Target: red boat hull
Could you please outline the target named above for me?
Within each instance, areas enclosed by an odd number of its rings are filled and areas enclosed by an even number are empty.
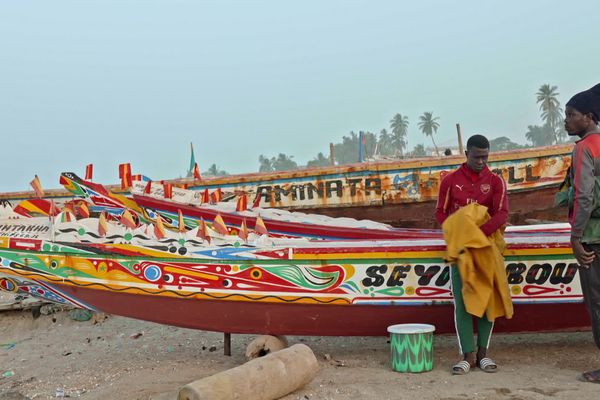
[[[440,305],[328,305],[246,302],[215,300],[186,299],[98,290],[59,284],[52,284],[58,289],[104,312],[144,320],[187,328],[233,333],[286,335],[345,336],[387,336],[387,326],[402,323],[428,323],[434,325],[437,333],[454,333],[453,306],[448,304]],[[498,319],[495,325],[495,331],[506,332],[525,332],[583,330],[589,329],[589,316],[583,303],[539,303],[535,304],[515,304],[515,314],[512,320]]]

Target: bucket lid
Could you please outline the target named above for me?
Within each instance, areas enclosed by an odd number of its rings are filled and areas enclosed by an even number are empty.
[[[410,334],[429,333],[435,331],[435,325],[414,323],[412,324],[399,324],[388,326],[387,330],[389,333],[400,334]]]

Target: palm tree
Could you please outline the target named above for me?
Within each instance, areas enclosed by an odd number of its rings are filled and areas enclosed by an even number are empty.
[[[270,172],[274,170],[272,163],[272,160],[265,156],[260,154],[259,159],[259,172]]]
[[[525,135],[527,139],[531,142],[534,147],[545,146],[553,143],[554,137],[555,132],[548,125],[540,126],[535,125],[533,126],[530,125]]]
[[[296,162],[292,160],[293,156],[289,156],[283,153],[279,153],[277,158],[272,157],[271,164],[275,171],[282,171],[296,169],[298,167]]]
[[[511,141],[508,137],[504,136],[495,138],[489,141],[490,145],[490,151],[504,151],[508,150],[519,149],[523,147],[516,143]]]
[[[388,133],[386,129],[382,129],[380,132],[379,137],[377,143],[378,153],[382,155],[387,156],[392,154],[391,147],[392,146],[391,137]]]
[[[367,131],[363,131],[363,158],[365,159],[373,156],[375,153],[377,142],[377,137],[374,133]]]
[[[356,162],[358,153],[358,135],[353,131],[351,131],[349,136],[342,136],[342,143],[335,143],[334,148],[335,159],[340,165],[350,163]]]
[[[327,157],[321,152],[319,152],[317,156],[312,160],[307,162],[307,167],[312,167],[327,166],[331,165],[331,160]]]
[[[213,163],[205,173],[204,171],[204,175],[211,176],[221,176],[228,175],[228,173],[226,171],[222,170],[219,169],[216,164]]]
[[[537,98],[537,102],[540,106],[541,116],[546,125],[551,128],[554,133],[553,142],[557,143],[563,140],[563,130],[559,129],[561,124],[563,111],[560,106],[557,96],[559,95],[557,86],[551,86],[548,84],[543,84],[536,94]]]
[[[417,144],[414,148],[412,152],[412,156],[415,157],[422,157],[427,155],[423,144]]]
[[[425,136],[431,137],[437,156],[439,156],[439,151],[434,139],[434,135],[437,131],[440,125],[438,124],[439,117],[433,117],[433,112],[424,112],[424,114],[419,117],[420,121],[418,125],[419,128]]]
[[[391,143],[397,150],[401,157],[407,145],[406,135],[407,137],[407,130],[409,122],[407,117],[397,113],[390,121],[390,126],[392,133],[391,139]]]

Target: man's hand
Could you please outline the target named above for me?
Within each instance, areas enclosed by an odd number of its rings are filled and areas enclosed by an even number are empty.
[[[586,251],[581,243],[579,238],[571,237],[571,246],[575,257],[579,264],[583,267],[589,268],[595,257],[595,253],[592,251]]]

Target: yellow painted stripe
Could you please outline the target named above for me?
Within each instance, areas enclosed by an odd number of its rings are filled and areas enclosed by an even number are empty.
[[[533,248],[529,249],[510,249],[504,252],[505,256],[521,256],[536,255],[534,256],[543,255],[572,255],[572,250],[569,248]]]
[[[220,279],[219,278],[218,276],[208,274],[192,270],[182,269],[174,267],[168,266],[164,267],[164,272],[169,272],[174,273],[183,274],[187,276],[192,276],[204,279],[216,281]]]
[[[46,212],[32,203],[28,201],[24,201],[26,202],[19,203],[18,206],[20,206],[26,209],[27,211],[42,214],[47,214],[47,212]]]
[[[383,258],[444,258],[445,252],[441,251],[410,251],[408,252],[379,252],[357,253],[348,253],[344,252],[336,253],[331,253],[323,254],[325,253],[313,254],[301,254],[293,253],[293,259],[307,260],[322,259],[360,259]]]

